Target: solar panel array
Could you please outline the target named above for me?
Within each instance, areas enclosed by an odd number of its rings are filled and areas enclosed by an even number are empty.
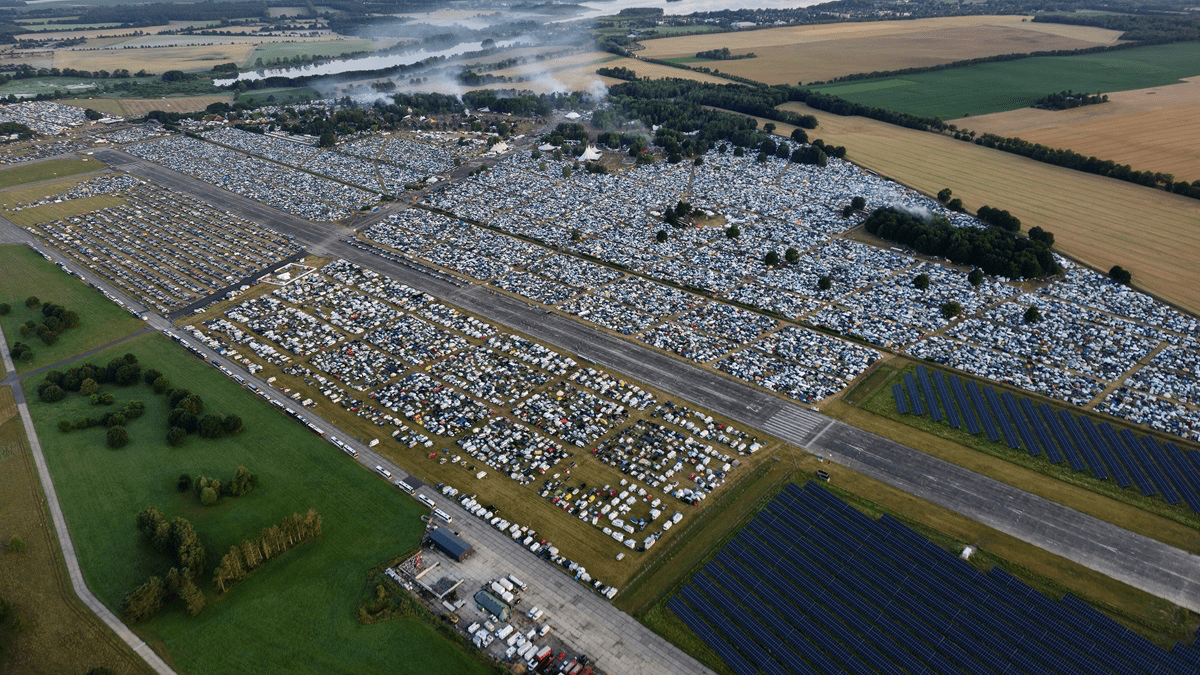
[[[894,384],[893,395],[898,413],[922,416],[928,413],[935,421],[944,419],[953,428],[963,428],[972,435],[985,434],[992,442],[1003,442],[1013,449],[1023,448],[1032,456],[1044,455],[1052,464],[1068,464],[1073,471],[1089,473],[1099,480],[1112,480],[1121,488],[1136,487],[1144,496],[1159,495],[1170,504],[1186,503],[1194,512],[1200,513],[1200,452],[1182,449],[1174,443],[1161,443],[1151,435],[1138,436],[1128,429],[1117,430],[1105,421],[1095,425],[1087,416],[1078,416],[1026,397],[1020,397],[950,375],[918,365],[913,372],[905,375],[903,384]]]
[[[1056,603],[999,568],[982,573],[886,515],[875,522],[814,483],[788,485],[668,602],[668,608],[710,646],[737,675],[846,672],[859,673],[1102,673],[1195,673],[1200,661],[1200,647],[1177,644],[1169,653],[1070,595]]]

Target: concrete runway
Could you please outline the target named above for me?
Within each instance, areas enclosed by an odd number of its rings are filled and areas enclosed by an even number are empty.
[[[578,322],[474,284],[459,287],[395,263],[341,241],[350,231],[335,225],[315,224],[111,148],[96,152],[96,157],[118,169],[129,171],[295,237],[313,253],[346,258],[497,323],[522,332],[801,447],[833,457],[832,460],[1193,611],[1200,611],[1200,557],[1104,522],[1090,516],[834,420],[728,377],[661,353],[639,343],[603,333]],[[381,210],[371,221],[384,217],[388,211]]]

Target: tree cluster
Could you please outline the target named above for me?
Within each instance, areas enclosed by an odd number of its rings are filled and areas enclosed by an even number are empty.
[[[151,546],[158,552],[172,557],[176,565],[169,570],[164,581],[163,577],[152,576],[143,584],[126,595],[123,605],[126,616],[135,622],[144,621],[152,617],[162,609],[165,603],[175,598],[183,600],[190,615],[198,614],[206,604],[203,594],[195,582],[206,570],[207,552],[190,522],[182,516],[168,522],[160,509],[149,507],[137,514],[136,525]]]
[[[616,67],[601,67],[597,69],[596,73],[601,76],[630,81],[640,79],[635,71],[631,69],[621,66]]]
[[[41,323],[32,318],[20,325],[19,332],[25,339],[35,335],[47,346],[55,344],[63,332],[76,327],[81,323],[78,314],[54,303],[40,303],[37,298],[32,296],[26,300],[26,307],[34,309],[41,305]],[[34,354],[30,345],[17,341],[10,350],[10,355],[17,359],[27,361],[32,359]]]
[[[196,479],[195,484],[196,493],[202,504],[206,506],[216,505],[221,496],[240,497],[254,490],[259,485],[259,478],[243,466],[239,466],[234,477],[226,481],[201,476]]]
[[[981,229],[956,227],[943,218],[934,217],[927,220],[912,214],[889,207],[882,207],[874,211],[863,223],[867,231],[881,238],[907,245],[924,254],[946,257],[953,262],[978,267],[988,274],[1016,279],[1025,278],[1042,278],[1057,274],[1061,271],[1049,247],[1043,243],[1019,236],[1011,232],[995,228]]]
[[[122,387],[136,383],[141,371],[135,355],[127,355],[113,359],[105,366],[90,363],[74,367],[64,371],[49,371],[37,388],[40,399],[47,402],[56,402],[65,398],[67,392],[80,392],[86,380],[90,380],[96,384],[112,383]],[[90,384],[87,388],[94,394]]]
[[[733,54],[728,47],[724,47],[701,51],[696,53],[696,58],[700,59],[717,60],[735,60],[740,59],[755,58],[756,54],[752,52],[741,54]]]
[[[196,434],[203,438],[214,439],[238,433],[244,428],[241,418],[235,414],[222,415],[213,413],[202,415],[204,404],[200,396],[191,392],[185,388],[173,388],[165,391],[170,411],[167,416],[167,434],[166,439],[169,445],[176,447],[182,444],[190,434]],[[156,379],[155,388],[159,389],[159,383]]]
[[[235,583],[243,579],[261,565],[306,542],[321,537],[322,518],[311,508],[304,515],[294,514],[284,518],[279,524],[263,529],[258,538],[251,540],[247,539],[231,547],[218,564],[213,573],[214,582],[218,592],[223,594]]]
[[[1012,232],[1016,232],[1020,230],[1020,220],[1011,214],[1006,210],[1001,210],[985,205],[979,207],[976,215],[979,220],[993,226]]]
[[[1097,93],[1093,95],[1087,94],[1086,92],[1076,93],[1069,89],[1041,97],[1032,103],[1030,107],[1049,110],[1064,110],[1089,105],[1104,103],[1108,101],[1108,96]]]
[[[1040,14],[1034,17],[1033,21],[1040,22],[1090,26],[1122,31],[1121,39],[1140,43],[1184,41],[1200,40],[1200,17],[1177,11],[1159,13],[1140,14],[1132,13],[1098,13]]]

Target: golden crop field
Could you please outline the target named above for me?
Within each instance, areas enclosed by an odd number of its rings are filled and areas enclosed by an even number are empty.
[[[597,80],[608,86],[620,83],[619,79],[597,76],[596,69],[602,67],[625,67],[633,70],[640,76],[656,79],[671,77],[726,84],[731,81],[714,76],[658,64],[648,63],[629,58],[618,57],[606,52],[594,51],[574,54],[495,71],[495,75],[529,78],[526,82],[494,85],[490,88],[507,88],[528,89],[538,93],[547,93],[554,90],[585,90]]]
[[[954,120],[962,128],[1020,138],[1053,147],[1070,149],[1083,154],[1128,164],[1134,169],[1170,173],[1180,180],[1194,181],[1200,179],[1200,77],[1193,77],[1180,84],[1107,93],[1110,102],[1061,111],[1052,111],[1027,108]]]
[[[843,117],[817,111],[796,102],[780,107],[817,116],[820,126],[809,135],[847,148],[847,159],[930,195],[949,186],[972,212],[983,204],[1008,210],[1021,220],[1024,231],[1037,225],[1055,234],[1057,249],[1103,271],[1118,263],[1133,273],[1134,285],[1194,312],[1200,311],[1200,233],[1200,201],[1117,180],[1062,168],[935,134],[907,129],[861,117]],[[792,129],[780,124],[777,133],[787,135]]]
[[[161,73],[170,70],[194,71],[211,69],[214,65],[231,62],[241,63],[257,48],[254,43],[248,41],[239,43],[127,49],[110,49],[91,51],[58,50],[55,54],[54,67],[94,71],[104,69],[110,71],[123,68],[133,72],[144,69],[154,73]]]
[[[203,110],[213,102],[233,103],[233,94],[215,94],[160,98],[138,99],[97,98],[91,99],[65,99],[62,103],[96,110],[102,113],[133,118],[141,117],[153,110],[160,110],[168,112],[193,112]]]
[[[647,40],[638,56],[662,59],[682,58],[723,72],[772,84],[791,84],[824,80],[851,74],[935,65],[959,60],[1003,54],[1062,49],[1074,49],[1118,43],[1120,32],[1090,27],[1034,23],[1021,16],[973,16],[894,21],[823,24]],[[757,58],[719,61],[695,61],[696,52],[726,46],[735,54],[754,52]]]

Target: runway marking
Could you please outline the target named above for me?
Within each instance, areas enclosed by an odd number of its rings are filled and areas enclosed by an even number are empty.
[[[788,405],[781,409],[760,425],[761,429],[778,437],[783,440],[797,444],[804,444],[808,438],[825,420],[818,416],[809,414],[796,406]]]

